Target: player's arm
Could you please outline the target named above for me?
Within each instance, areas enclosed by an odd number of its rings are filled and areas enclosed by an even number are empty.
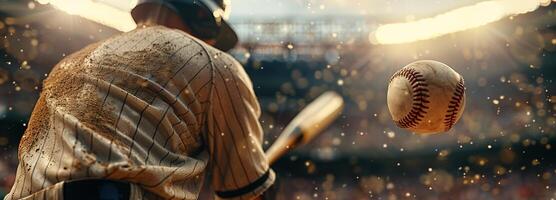
[[[217,199],[250,199],[257,198],[262,194],[274,183],[275,173],[270,169],[262,147],[263,133],[258,119],[260,115],[260,108],[252,87],[251,82],[240,64],[227,56],[223,56],[224,62],[214,67],[213,78],[213,85],[210,100],[210,108],[207,121],[209,131],[207,141],[211,159],[210,163],[212,176],[211,184],[215,191]]]

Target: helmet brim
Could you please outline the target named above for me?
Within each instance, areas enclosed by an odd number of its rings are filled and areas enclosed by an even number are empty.
[[[227,51],[233,48],[237,45],[238,41],[238,37],[236,33],[227,21],[223,20],[221,23],[220,28],[218,35],[214,38],[215,42],[214,47],[222,51]],[[141,4],[145,4],[150,3],[157,4],[161,6],[164,6],[177,13],[179,13],[178,9],[177,9],[171,4],[167,2],[158,0],[142,0]],[[131,14],[136,23],[140,17],[145,14],[138,9],[140,4],[131,10]]]
[[[233,29],[229,24],[228,22],[224,21],[222,21],[220,32],[216,39],[214,46],[216,48],[223,51],[227,51],[233,48],[237,45],[238,41],[238,37],[236,33]]]

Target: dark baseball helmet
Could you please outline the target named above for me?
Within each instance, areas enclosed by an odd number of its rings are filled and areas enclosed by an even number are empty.
[[[238,38],[235,32],[225,20],[229,14],[230,10],[230,0],[138,0],[138,2],[131,13],[136,22],[142,17],[143,13],[138,11],[140,6],[147,4],[157,4],[164,6],[177,13],[188,26],[191,30],[194,36],[201,39],[214,39],[216,42],[214,46],[222,51],[226,51],[234,47],[238,43]]]

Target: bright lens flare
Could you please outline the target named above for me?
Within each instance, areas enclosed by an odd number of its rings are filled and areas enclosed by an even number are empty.
[[[89,0],[37,0],[38,3],[45,4],[49,4],[60,10],[72,15],[77,15],[104,25],[109,26],[118,30],[123,31],[129,31],[134,29],[136,25],[129,12],[117,9],[108,5]]]
[[[369,38],[372,43],[385,44],[395,44],[406,43],[438,37],[447,34],[474,28],[496,21],[508,16],[530,12],[535,10],[542,4],[543,0],[491,0],[452,10],[442,14],[429,18],[427,18],[412,22],[388,24],[379,26],[375,32],[370,34]]]

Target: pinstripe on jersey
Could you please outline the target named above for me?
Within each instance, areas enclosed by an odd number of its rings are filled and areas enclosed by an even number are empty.
[[[122,180],[132,183],[134,198],[197,199],[206,172],[211,173],[211,183],[217,194],[224,198],[249,199],[262,193],[273,183],[275,176],[269,168],[261,146],[262,130],[258,121],[260,110],[249,79],[239,63],[229,56],[180,31],[169,29],[159,26],[139,28],[135,30],[89,46],[67,57],[56,66],[44,83],[44,89],[36,105],[27,129],[21,141],[19,149],[19,163],[15,184],[6,199],[28,198],[32,199],[55,198],[62,193],[63,181],[91,178]]]

